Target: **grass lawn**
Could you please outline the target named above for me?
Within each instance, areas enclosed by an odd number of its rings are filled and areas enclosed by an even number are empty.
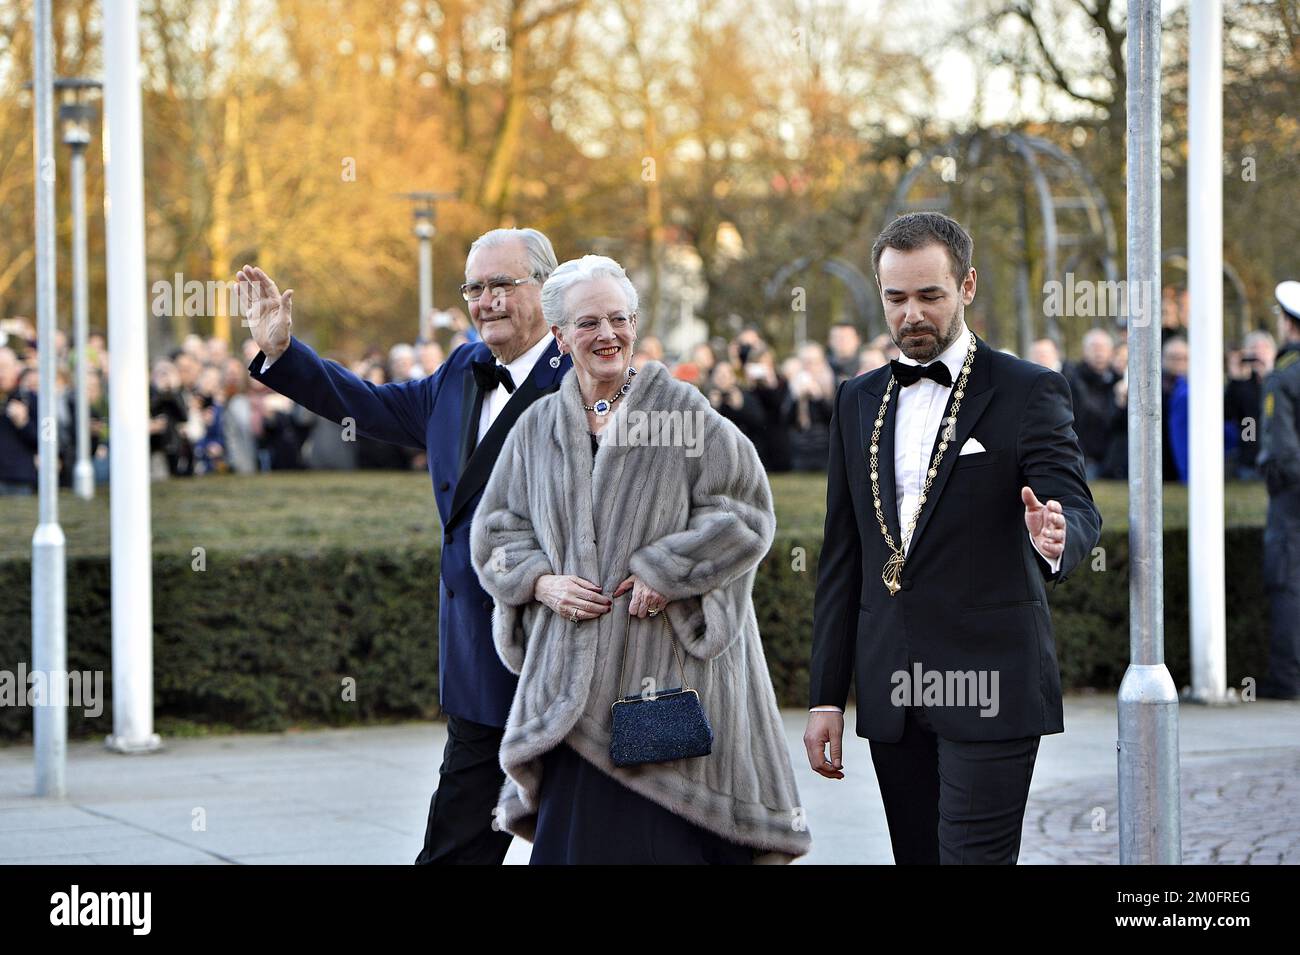
[[[427,472],[280,472],[253,476],[217,476],[159,482],[152,487],[152,529],[155,553],[188,554],[195,545],[218,552],[303,551],[341,545],[364,549],[399,549],[414,544],[431,544],[439,538],[439,524]],[[771,477],[780,533],[800,535],[823,532],[825,481],[823,475],[785,474]],[[59,514],[70,555],[107,554],[109,541],[109,497],[101,488],[95,500],[85,503],[67,491],[60,493]],[[0,498],[0,560],[28,558],[38,513],[36,498]],[[1262,525],[1267,501],[1261,484],[1229,483],[1226,494],[1226,518],[1229,525]],[[1125,528],[1128,514],[1127,484],[1098,481],[1092,488],[1108,528]],[[1186,487],[1164,485],[1164,516],[1167,527],[1183,527],[1186,522]]]

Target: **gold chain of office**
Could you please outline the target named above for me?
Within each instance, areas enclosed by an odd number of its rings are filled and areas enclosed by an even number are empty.
[[[881,431],[886,416],[896,380],[891,374],[874,426],[869,447],[869,463],[875,515],[884,539],[891,553],[882,571],[882,579],[892,598],[901,588],[901,577],[905,561],[905,554],[933,481],[937,475],[950,438],[955,436],[955,426],[963,395],[972,369],[976,340],[972,334],[963,366],[955,388],[950,415],[945,423],[945,431],[936,449],[918,500],[917,506],[909,524],[903,535],[903,547],[896,545],[885,523],[880,495],[878,453]]]

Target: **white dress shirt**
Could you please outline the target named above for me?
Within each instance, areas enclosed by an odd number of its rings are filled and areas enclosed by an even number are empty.
[[[554,339],[553,334],[548,331],[540,340],[512,362],[506,365],[517,390],[532,371],[536,363]],[[498,384],[496,389],[484,398],[480,416],[477,441],[481,441],[513,394],[507,391],[503,384]],[[263,375],[269,369],[276,359],[264,359],[262,370]]]
[[[512,362],[504,366],[509,373],[517,390],[532,371],[536,363],[554,340],[554,336],[548,331],[539,341]],[[478,439],[480,443],[495,420],[512,396],[501,383],[496,388],[484,397],[479,422]]]
[[[896,388],[893,400],[897,402],[894,430],[894,464],[899,533],[906,535],[930,466],[932,454],[949,398],[958,381],[972,334],[963,321],[957,337],[935,360],[947,365],[953,384],[950,389],[924,376],[910,386]],[[1060,570],[1061,557],[1050,559],[1041,553],[1031,534],[1030,542],[1054,574]],[[898,362],[917,366],[922,363],[901,354]],[[819,706],[811,711],[842,711],[837,706]],[[899,543],[905,554],[910,550],[910,537]],[[945,455],[961,453],[951,441]],[[935,502],[927,500],[929,507]]]

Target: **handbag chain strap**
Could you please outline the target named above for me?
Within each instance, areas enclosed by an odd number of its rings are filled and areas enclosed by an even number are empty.
[[[667,618],[667,612],[666,608],[660,612],[663,626],[660,630],[667,629],[671,639],[681,678],[682,689],[686,691],[692,690],[687,681],[680,650],[671,626]],[[618,686],[619,698],[623,700],[622,693],[631,617],[630,613],[625,616],[625,620]]]

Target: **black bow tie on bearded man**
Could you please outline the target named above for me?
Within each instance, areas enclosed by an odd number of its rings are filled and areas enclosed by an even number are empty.
[[[486,361],[474,361],[471,366],[477,386],[484,391],[494,391],[498,385],[503,385],[508,393],[513,393],[515,389],[515,384],[507,368],[494,362]]]
[[[923,377],[928,378],[945,387],[952,388],[951,374],[947,366],[941,361],[936,361],[924,366],[903,363],[894,358],[890,363],[892,372],[903,388],[915,383]]]

